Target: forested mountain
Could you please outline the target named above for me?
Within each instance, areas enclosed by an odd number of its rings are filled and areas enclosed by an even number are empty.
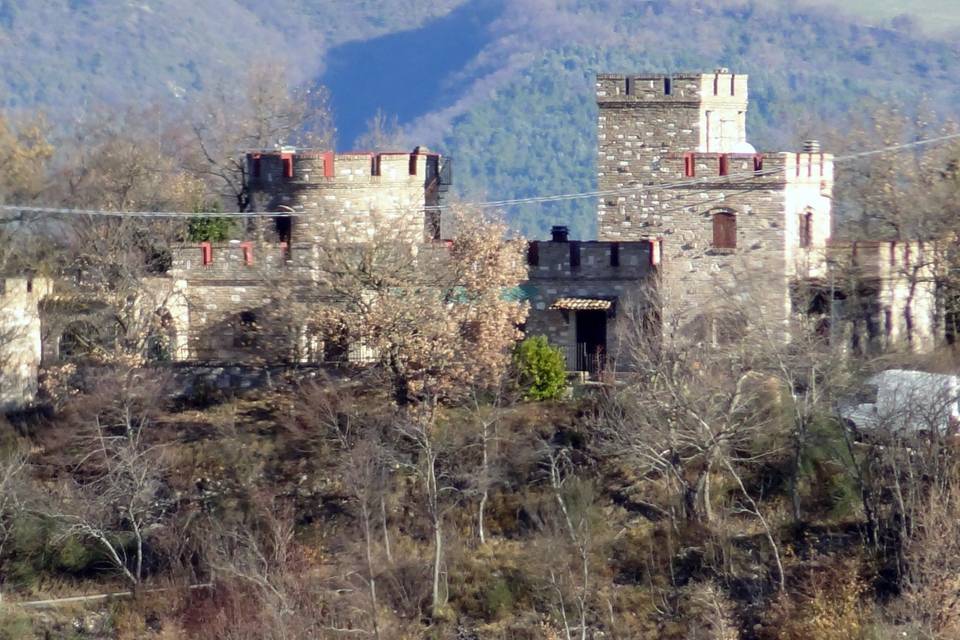
[[[805,4],[740,0],[509,0],[373,1],[301,0],[275,5],[244,0],[122,2],[118,0],[0,0],[0,89],[7,109],[41,107],[56,126],[102,103],[186,102],[218,87],[236,85],[251,64],[275,65],[295,82],[330,86],[340,149],[351,148],[378,107],[399,119],[402,144],[426,143],[455,158],[457,188],[466,196],[496,198],[588,190],[594,182],[595,112],[591,77],[597,72],[709,70],[721,65],[751,76],[750,136],[758,147],[791,149],[804,135],[826,138],[876,103],[885,102],[913,111],[922,100],[945,117],[955,115],[960,74],[957,44],[916,26],[932,16],[943,27],[960,15],[937,0],[902,5],[910,13],[890,21],[895,2],[873,8],[850,3],[845,16],[815,0]],[[508,212],[517,229],[540,236],[553,222],[568,222],[577,236],[591,237],[594,202],[579,201],[518,208]]]

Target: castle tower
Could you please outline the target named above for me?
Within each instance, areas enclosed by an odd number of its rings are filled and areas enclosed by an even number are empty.
[[[748,98],[747,76],[720,70],[714,73],[634,76],[598,75],[596,89],[598,107],[598,188],[606,193],[598,202],[598,231],[600,241],[662,239],[660,298],[665,331],[716,341],[718,319],[747,311],[785,329],[791,312],[791,287],[796,280],[823,275],[825,247],[831,231],[832,157],[812,143],[800,153],[757,153],[746,139],[745,120]]]
[[[290,213],[295,215],[273,219],[272,228],[263,229],[264,239],[292,244],[370,241],[375,233],[389,230],[393,237],[413,243],[440,238],[440,221],[438,213],[428,208],[438,204],[450,181],[440,175],[443,168],[440,156],[418,146],[413,152],[381,153],[343,153],[303,151],[288,149],[248,153],[246,158],[253,211]]]

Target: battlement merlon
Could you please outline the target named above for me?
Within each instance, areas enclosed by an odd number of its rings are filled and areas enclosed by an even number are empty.
[[[391,182],[429,185],[434,182],[449,181],[449,176],[445,176],[441,154],[429,152],[425,147],[417,147],[411,152],[356,152],[336,153],[331,151],[299,150],[291,148],[247,152],[246,157],[247,170],[252,188],[259,188],[282,182],[326,184],[343,181],[376,183]]]
[[[612,74],[598,74],[596,81],[596,101],[602,106],[628,105],[632,106],[672,104],[693,107],[733,108],[746,111],[748,103],[748,75],[731,73],[724,69],[711,73],[646,74],[634,75]]]
[[[662,182],[682,181],[694,178],[721,178],[727,175],[732,182],[748,180],[757,183],[790,184],[815,184],[821,187],[832,187],[834,179],[834,155],[819,152],[741,153],[670,152],[664,155],[658,164],[657,181]],[[711,186],[699,183],[691,183],[690,189],[700,189]],[[727,183],[717,180],[716,185],[721,188]]]

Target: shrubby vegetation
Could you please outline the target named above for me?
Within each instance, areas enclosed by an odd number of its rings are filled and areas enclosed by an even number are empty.
[[[525,398],[539,401],[556,399],[562,396],[567,386],[566,366],[565,357],[561,350],[551,346],[545,336],[533,336],[525,339],[517,345],[514,357],[514,364],[517,370],[519,384]]]

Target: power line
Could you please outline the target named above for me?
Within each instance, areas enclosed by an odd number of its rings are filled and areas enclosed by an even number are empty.
[[[643,192],[652,192],[711,184],[728,185],[732,179],[772,176],[784,172],[783,168],[735,173],[722,176],[714,176],[674,182],[631,186],[614,189],[523,197],[482,202],[468,202],[460,204],[430,205],[414,208],[418,210],[435,211],[453,209],[459,206],[484,209],[499,208],[528,204],[557,202],[635,194]],[[262,218],[299,217],[312,215],[304,212],[194,212],[172,211],[112,211],[108,210],[44,207],[24,205],[0,205],[0,211],[22,212],[52,215],[69,215],[109,217],[176,218],[188,219],[197,218]],[[833,163],[841,163],[931,145],[960,138],[960,132],[943,136],[833,157]],[[401,213],[410,210],[406,209],[376,210],[380,213]]]

